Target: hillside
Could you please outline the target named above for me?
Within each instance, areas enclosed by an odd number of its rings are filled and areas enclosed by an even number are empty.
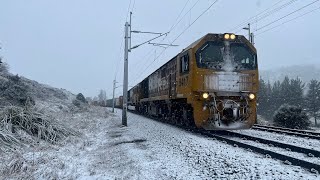
[[[272,69],[266,70],[260,70],[260,77],[266,81],[268,81],[273,82],[278,80],[282,81],[283,80],[285,76],[289,76],[289,78],[294,78],[298,77],[304,82],[308,82],[312,79],[315,79],[320,80],[320,65],[293,65],[295,66],[290,66]]]

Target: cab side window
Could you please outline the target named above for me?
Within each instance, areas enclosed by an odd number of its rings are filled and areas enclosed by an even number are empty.
[[[185,55],[180,58],[180,73],[188,73],[189,71],[189,58],[188,54]]]

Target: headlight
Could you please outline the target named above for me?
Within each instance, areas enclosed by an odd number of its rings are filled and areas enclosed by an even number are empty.
[[[230,35],[229,34],[225,34],[224,37],[225,39],[229,39],[230,37]]]
[[[250,101],[251,100],[255,99],[255,94],[250,93],[248,97],[249,97]]]
[[[231,34],[230,37],[230,39],[234,40],[236,38],[235,34]]]
[[[209,94],[207,93],[203,93],[202,96],[205,100],[206,99],[209,97]]]

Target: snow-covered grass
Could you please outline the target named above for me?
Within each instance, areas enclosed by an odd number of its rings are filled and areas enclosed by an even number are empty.
[[[56,115],[60,121],[65,121],[64,125],[65,125],[82,133],[78,136],[69,136],[53,144],[42,141],[37,141],[37,143],[29,143],[30,145],[23,148],[18,151],[8,152],[0,154],[0,172],[3,176],[0,175],[0,179],[4,178],[5,179],[9,178],[18,179],[40,179],[38,178],[49,179],[75,178],[77,174],[76,172],[80,170],[81,164],[86,164],[85,162],[87,154],[83,153],[81,157],[77,157],[81,154],[79,152],[83,151],[92,144],[92,140],[87,139],[88,130],[95,135],[95,130],[100,123],[95,123],[99,117],[103,118],[107,115],[101,111],[96,111],[92,110],[85,112],[67,113],[57,112],[62,115],[56,114]],[[6,154],[6,156],[2,155]]]
[[[23,131],[32,136],[35,136],[48,142],[54,143],[71,135],[76,135],[77,133],[58,122],[55,118],[48,116],[44,113],[40,113],[37,109],[30,105],[27,105],[24,107],[11,106],[3,108],[0,112],[0,128],[1,126],[0,132],[6,132],[3,140],[10,144],[9,142],[16,143],[16,139],[12,139],[12,137],[19,135],[15,132]],[[24,138],[18,137],[22,139]]]

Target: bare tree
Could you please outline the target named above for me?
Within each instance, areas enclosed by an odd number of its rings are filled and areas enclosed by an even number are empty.
[[[99,93],[98,98],[99,103],[103,106],[106,106],[106,99],[107,101],[106,91],[101,89]]]

